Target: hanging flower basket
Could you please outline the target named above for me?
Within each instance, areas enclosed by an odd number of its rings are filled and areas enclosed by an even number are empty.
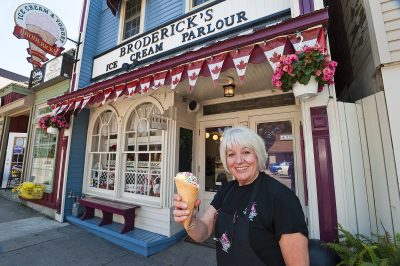
[[[274,54],[274,55],[270,60],[275,63],[276,67],[272,80],[272,84],[285,92],[292,90],[296,97],[297,98],[308,98],[316,95],[323,90],[324,85],[332,85],[337,62],[330,60],[329,56],[324,49],[318,45],[311,47],[306,46],[295,54],[281,55]]]
[[[47,131],[47,133],[54,135],[58,134],[59,131],[58,128],[54,127],[48,127],[46,131]]]
[[[313,76],[308,83],[307,85],[302,84],[299,82],[294,83],[292,88],[294,96],[297,98],[305,99],[313,97],[317,95],[318,91],[318,83]]]
[[[41,117],[38,122],[38,127],[44,130],[49,134],[58,134],[59,130],[64,129],[69,127],[69,125],[65,117],[56,115],[54,116],[50,115],[46,115],[46,116]]]

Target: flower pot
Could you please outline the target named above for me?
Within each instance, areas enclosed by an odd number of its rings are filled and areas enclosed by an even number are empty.
[[[318,91],[318,83],[313,76],[311,78],[307,85],[304,85],[298,82],[297,81],[294,85],[293,83],[293,92],[295,97],[301,99],[305,99],[313,97],[317,95]]]
[[[52,135],[58,134],[59,131],[58,128],[54,127],[48,127],[47,130],[48,135],[49,134],[54,134]]]

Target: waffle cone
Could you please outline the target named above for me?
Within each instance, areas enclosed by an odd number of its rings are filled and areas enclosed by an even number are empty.
[[[190,223],[195,205],[196,200],[199,192],[197,187],[194,185],[187,182],[183,180],[177,179],[175,179],[175,182],[177,189],[178,194],[182,197],[182,201],[186,202],[188,207],[187,209],[190,210],[190,215],[189,213],[188,217],[183,223],[184,228],[187,229]]]

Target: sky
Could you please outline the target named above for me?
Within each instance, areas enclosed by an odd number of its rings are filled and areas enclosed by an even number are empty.
[[[33,3],[41,5],[49,9],[57,15],[63,22],[67,30],[67,37],[73,40],[78,40],[79,32],[79,25],[81,14],[83,0],[0,0],[0,68],[28,77],[33,67],[26,59],[29,56],[26,50],[29,46],[28,41],[24,39],[18,39],[13,35],[14,25],[15,27],[14,16],[15,10],[22,4],[29,3]],[[68,40],[64,46],[65,51],[76,47],[74,43]],[[49,54],[46,56],[50,59],[55,58]]]

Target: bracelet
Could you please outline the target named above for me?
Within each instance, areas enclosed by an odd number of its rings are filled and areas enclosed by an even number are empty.
[[[196,217],[193,217],[191,223],[188,225],[187,230],[191,230],[190,231],[194,229],[195,229],[196,226],[194,222],[193,224],[193,222],[195,218]]]

